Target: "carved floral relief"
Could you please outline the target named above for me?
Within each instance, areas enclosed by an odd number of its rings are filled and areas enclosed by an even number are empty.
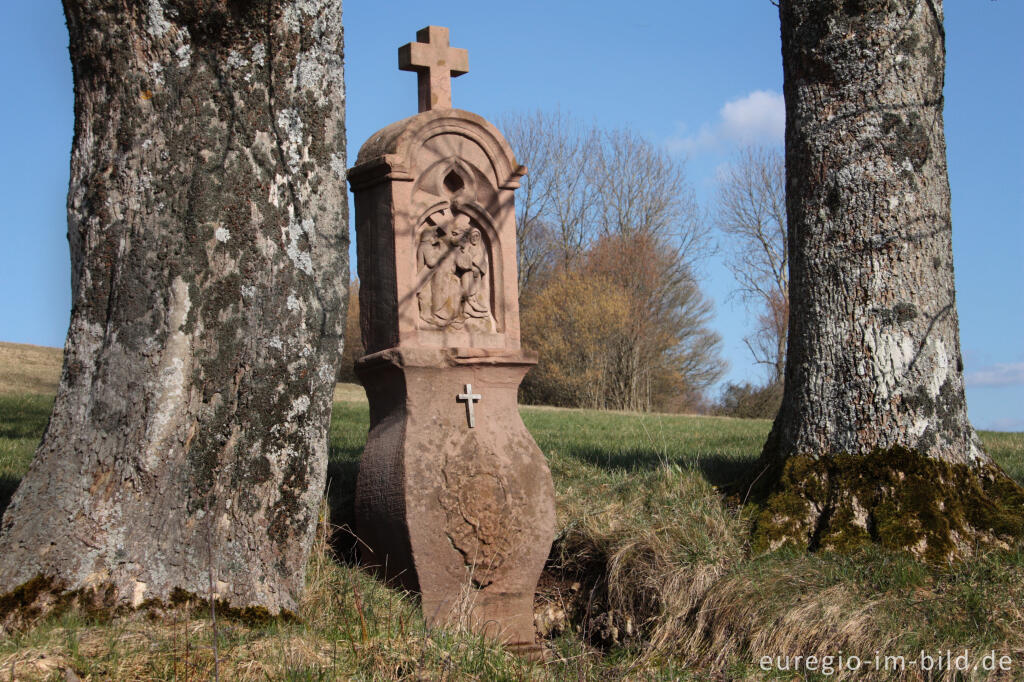
[[[496,461],[498,455],[486,450],[471,433],[457,451],[446,456],[442,469],[442,485],[439,502],[445,513],[445,533],[453,545],[461,553],[465,565],[470,571],[473,586],[479,588],[488,586],[509,557],[515,555],[517,538],[521,537],[518,506],[522,504],[510,490],[511,483],[501,471],[484,463]]]

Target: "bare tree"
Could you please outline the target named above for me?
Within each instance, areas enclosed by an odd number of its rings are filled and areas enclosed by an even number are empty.
[[[712,250],[708,225],[701,212],[687,177],[684,163],[629,129],[595,132],[599,145],[594,151],[596,161],[593,166],[592,184],[594,233],[599,236],[619,235],[624,237],[649,236],[663,241],[662,247],[670,248],[679,271],[697,271],[701,262],[709,256]]]
[[[701,292],[697,279],[668,241],[650,234],[636,233],[632,235],[609,235],[597,241],[588,253],[584,271],[605,279],[627,295],[629,306],[621,342],[607,350],[611,360],[611,382],[605,397],[609,407],[632,410],[647,410],[669,404],[676,395],[698,396],[721,376],[725,367],[719,355],[721,338],[708,327],[712,313],[712,303]]]
[[[623,285],[623,277],[637,277],[635,259],[657,264],[646,271],[655,274],[664,263],[665,253],[644,242],[624,244],[616,238],[601,241],[589,254],[585,268],[562,271],[547,279],[523,312],[524,339],[541,354],[540,364],[524,381],[524,397],[532,402],[570,406],[641,411],[653,409],[684,411],[698,406],[704,390],[720,377],[725,366],[719,355],[720,337],[707,327],[712,308],[693,280],[686,280],[660,309],[649,308],[640,288]]]
[[[891,2],[820,2],[816,0],[782,0],[780,10],[786,110],[787,207],[790,247],[790,325],[783,402],[763,452],[763,481],[770,494],[758,519],[755,543],[763,547],[793,542],[807,546],[845,548],[872,541],[941,561],[1024,536],[1024,492],[993,463],[968,420],[955,300],[949,196],[942,113],[945,58],[942,0],[898,0]]]
[[[273,613],[296,608],[324,487],[332,394],[345,320],[348,238],[344,173],[345,152],[341,0],[273,0],[261,3],[160,0],[65,0],[75,91],[75,127],[67,208],[73,305],[59,390],[45,435],[0,527],[0,594],[33,580],[36,594],[89,589],[113,606],[136,605],[151,599],[167,601],[176,589],[219,598],[236,607],[259,606]]]
[[[355,372],[355,364],[365,353],[362,338],[359,301],[359,281],[357,277],[350,281],[348,289],[348,303],[345,327],[345,341],[339,364],[337,379],[338,383],[361,383]]]
[[[739,294],[749,308],[758,310],[757,327],[744,341],[757,363],[770,367],[769,383],[779,383],[784,379],[789,297],[788,249],[786,232],[785,185],[785,164],[781,153],[773,148],[750,146],[741,149],[735,161],[725,170],[718,183],[716,222],[725,239],[726,263],[737,281]]]
[[[605,277],[577,270],[560,270],[547,278],[522,309],[522,325],[524,338],[529,346],[540,353],[540,364],[529,373],[522,385],[523,397],[529,402],[552,405],[585,407],[598,409],[610,407],[608,398],[613,383],[613,363],[618,350],[627,345],[630,337],[629,321],[632,303],[627,293]]]
[[[597,133],[563,112],[547,113],[538,111],[532,114],[511,114],[502,118],[499,125],[519,161],[528,167],[528,171],[517,194],[517,244],[519,256],[519,290],[528,297],[532,285],[555,267],[566,268],[576,264],[592,236],[592,227],[594,166],[598,148]]]
[[[542,214],[563,227],[552,230],[557,236],[545,246],[559,255],[550,264],[558,273],[577,272],[583,279],[558,278],[537,288],[544,293],[538,303],[550,312],[540,317],[530,316],[524,327],[527,342],[554,337],[539,325],[562,323],[575,328],[582,320],[551,314],[549,299],[560,297],[548,288],[572,286],[583,292],[605,289],[610,303],[615,296],[626,295],[628,315],[614,326],[594,312],[585,317],[606,326],[600,378],[588,384],[590,406],[642,410],[669,403],[670,394],[696,397],[721,374],[723,366],[718,354],[720,338],[706,327],[711,315],[711,302],[702,295],[696,275],[700,263],[711,249],[708,232],[681,162],[629,130],[584,130],[579,124],[541,114],[529,119],[529,135],[514,126],[513,147],[519,159],[530,167],[535,189],[544,188],[542,194],[527,193],[520,220],[535,229]],[[586,154],[585,160],[577,160],[565,150]],[[569,131],[569,142],[550,139]],[[570,362],[579,364],[583,356],[573,355]],[[523,304],[526,312],[532,300],[528,296]],[[535,376],[541,381],[544,364]],[[579,212],[565,209],[577,205]],[[586,333],[579,327],[574,335]]]

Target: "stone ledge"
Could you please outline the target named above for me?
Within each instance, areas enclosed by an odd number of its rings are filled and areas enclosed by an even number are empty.
[[[463,347],[454,347],[435,349],[411,347],[395,347],[364,356],[355,363],[357,371],[371,371],[381,366],[412,367],[453,367],[479,365],[498,366],[533,366],[538,362],[537,352],[526,350],[487,349]]]

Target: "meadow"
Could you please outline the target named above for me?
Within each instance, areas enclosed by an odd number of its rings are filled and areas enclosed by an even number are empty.
[[[213,621],[206,603],[184,603],[158,611],[109,614],[72,606],[0,637],[0,680],[69,679],[141,679],[224,680],[459,679],[694,679],[749,680],[772,679],[1018,679],[1024,676],[1024,545],[984,552],[966,562],[928,566],[904,554],[871,547],[852,554],[783,550],[753,556],[747,544],[751,507],[720,492],[752,466],[770,427],[770,421],[523,407],[522,417],[549,461],[557,493],[558,533],[537,596],[538,622],[551,655],[546,663],[525,662],[464,631],[427,629],[417,613],[416,597],[387,588],[360,569],[354,560],[351,510],[358,460],[368,428],[368,411],[358,386],[339,386],[331,424],[329,486],[321,512],[322,522],[307,573],[307,589],[295,619],[261,622],[221,616]],[[0,473],[0,508],[4,508],[30,461],[49,416],[55,382],[52,348],[47,362],[19,346],[19,379],[7,370],[11,347],[2,343],[0,353]],[[988,452],[1019,482],[1024,481],[1024,433],[981,433]],[[965,653],[969,673],[938,669]]]

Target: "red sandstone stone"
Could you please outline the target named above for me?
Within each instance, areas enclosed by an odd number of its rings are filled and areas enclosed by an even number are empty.
[[[451,109],[451,99],[450,78],[468,73],[468,52],[464,49],[449,47],[449,31],[446,27],[429,26],[417,32],[417,42],[407,44],[399,48],[399,69],[418,72],[418,95],[419,113],[434,109]]]
[[[554,491],[545,458],[524,426],[517,410],[517,387],[537,358],[520,347],[513,192],[524,172],[499,132],[479,115],[443,107],[430,110],[383,128],[365,143],[348,175],[355,198],[362,334],[367,354],[356,366],[370,401],[371,426],[359,473],[356,500],[357,533],[364,544],[363,560],[390,579],[420,593],[427,624],[461,624],[482,632],[527,655],[540,655],[533,627],[533,595],[554,535]]]

